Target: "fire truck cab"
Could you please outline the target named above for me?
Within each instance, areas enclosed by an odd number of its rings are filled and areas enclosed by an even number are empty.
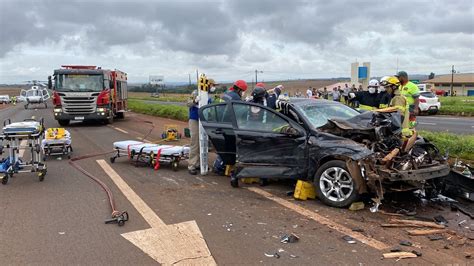
[[[96,120],[104,122],[106,124],[113,123],[114,118],[124,118],[124,113],[127,108],[127,99],[128,95],[127,80],[127,74],[118,70],[107,70],[100,67],[90,66],[62,65],[60,69],[54,70],[53,78],[48,77],[48,87],[53,90],[54,117],[61,126],[67,126],[72,121],[85,121]]]

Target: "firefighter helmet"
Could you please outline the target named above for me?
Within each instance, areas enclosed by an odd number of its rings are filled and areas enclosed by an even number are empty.
[[[248,87],[246,82],[243,80],[238,80],[234,82],[233,87],[238,89],[242,91],[246,91]]]

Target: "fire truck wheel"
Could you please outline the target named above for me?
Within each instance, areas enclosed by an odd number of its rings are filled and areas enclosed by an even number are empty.
[[[109,124],[113,124],[114,120],[114,116],[113,111],[110,111],[109,116],[106,123]]]

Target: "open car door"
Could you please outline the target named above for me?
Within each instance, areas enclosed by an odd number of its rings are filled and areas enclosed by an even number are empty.
[[[302,127],[292,120],[269,108],[256,104],[244,102],[233,102],[232,107],[235,119],[234,127],[234,131],[236,139],[236,169],[235,173],[237,178],[251,177],[266,178],[298,178],[304,176],[307,170],[307,157],[306,132]]]
[[[49,99],[50,97],[49,91],[48,90],[44,88],[45,89],[40,90],[42,91],[42,97],[43,101],[45,101]]]
[[[231,105],[227,103],[221,103],[219,104],[214,104],[201,107],[199,111],[200,121],[216,151],[226,165],[234,165],[236,157],[235,135],[234,132]]]

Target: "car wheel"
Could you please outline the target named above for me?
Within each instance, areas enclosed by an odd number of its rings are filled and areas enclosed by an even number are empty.
[[[357,186],[355,181],[350,174],[344,161],[337,160],[333,160],[322,165],[317,171],[313,182],[315,186],[317,196],[319,197],[321,201],[330,206],[337,207],[345,207],[356,201],[359,196]]]

